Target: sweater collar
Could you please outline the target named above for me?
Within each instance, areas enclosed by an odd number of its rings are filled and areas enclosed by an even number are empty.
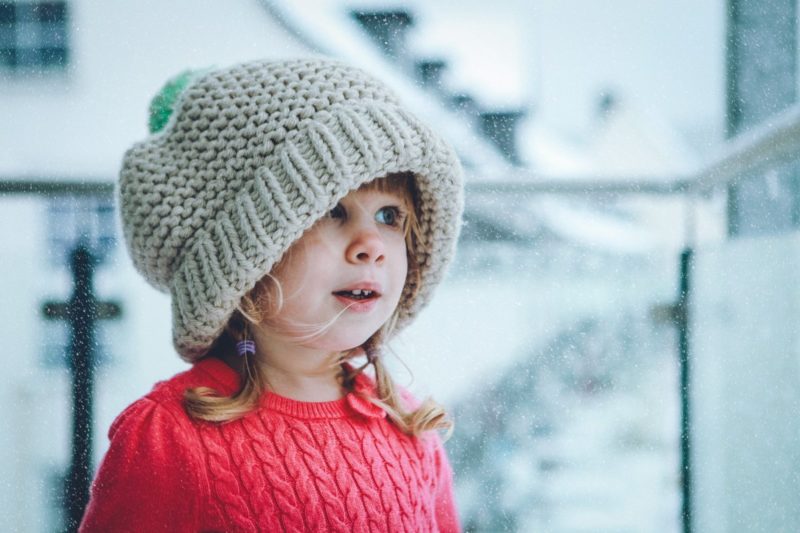
[[[367,397],[373,398],[377,397],[375,384],[371,377],[362,372],[356,377],[354,391],[348,393],[341,399],[324,402],[306,402],[296,400],[267,391],[260,400],[260,405],[270,411],[277,412],[296,418],[307,419],[341,418],[355,416],[365,418],[386,418],[386,412],[380,407],[369,401]],[[197,362],[194,366],[196,371],[202,374],[212,382],[220,394],[227,395],[233,395],[240,387],[240,378],[236,371],[219,359],[212,357],[207,357]]]

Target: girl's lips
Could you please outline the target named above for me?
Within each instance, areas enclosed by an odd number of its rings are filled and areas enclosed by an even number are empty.
[[[370,291],[379,295],[382,289],[381,285],[379,283],[371,281],[359,281],[337,290],[332,292],[336,293],[357,290],[362,290]]]
[[[361,312],[367,312],[373,309],[379,299],[380,295],[376,293],[371,297],[359,299],[352,298],[341,294],[334,294],[337,300],[338,300],[345,305],[348,311]]]
[[[334,297],[346,306],[348,311],[363,312],[367,312],[373,309],[381,295],[382,286],[378,283],[370,280],[363,280],[349,284],[346,288],[337,290],[332,293]],[[369,294],[369,296],[364,296],[364,294]],[[353,292],[357,293],[354,296]]]

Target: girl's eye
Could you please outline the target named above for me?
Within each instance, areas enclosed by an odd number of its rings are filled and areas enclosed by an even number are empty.
[[[339,203],[334,208],[329,211],[328,217],[334,219],[341,219],[345,218],[346,214],[344,207]]]
[[[403,214],[399,208],[394,206],[387,206],[378,210],[375,216],[377,222],[390,226],[399,226],[403,219]]]

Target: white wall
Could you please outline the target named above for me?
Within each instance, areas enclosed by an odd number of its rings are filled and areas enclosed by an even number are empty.
[[[227,65],[256,58],[307,55],[307,51],[280,27],[258,0],[215,1],[211,0],[178,0],[167,2],[152,0],[126,0],[111,2],[73,0],[69,2],[70,23],[70,65],[66,72],[36,76],[0,74],[0,118],[0,145],[4,148],[0,162],[0,177],[32,176],[113,179],[116,175],[123,150],[146,135],[147,109],[150,99],[168,79],[186,69]]]
[[[701,251],[697,256],[692,312],[694,317],[691,344],[691,366],[692,450],[695,530],[706,533],[800,531],[800,369],[800,232],[776,237],[735,239],[718,248]]]

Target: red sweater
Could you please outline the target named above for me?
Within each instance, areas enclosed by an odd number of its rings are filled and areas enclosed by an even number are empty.
[[[288,531],[395,532],[456,531],[460,529],[453,498],[451,470],[440,441],[434,434],[415,439],[402,434],[387,418],[383,410],[351,393],[334,402],[300,402],[267,392],[257,410],[238,420],[223,424],[199,422],[188,417],[181,403],[185,389],[204,385],[224,394],[232,394],[238,387],[238,375],[220,360],[209,358],[196,363],[191,369],[155,386],[148,395],[129,406],[113,423],[109,432],[110,446],[93,483],[91,499],[82,523],[81,532]],[[355,384],[361,390],[374,390],[371,379],[362,374]]]

